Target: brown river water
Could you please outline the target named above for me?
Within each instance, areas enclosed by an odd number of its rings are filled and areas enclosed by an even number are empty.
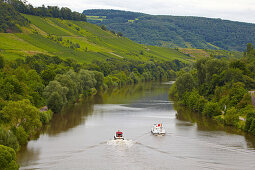
[[[168,90],[172,83],[146,83],[108,91],[103,94],[92,97],[89,101],[84,101],[77,104],[66,109],[63,113],[54,115],[53,119],[50,125],[44,129],[38,138],[29,142],[18,154],[18,161],[21,170],[35,169],[70,170],[68,169],[79,170],[87,169],[90,170],[98,170],[105,169],[109,170],[130,169],[138,170],[163,169],[249,169],[255,169],[255,137],[226,128],[220,127],[214,122],[200,117],[196,114],[189,113],[181,110],[177,112],[174,108],[173,103],[168,100]],[[154,123],[162,123],[168,133],[164,136],[154,136],[149,132]],[[126,140],[121,142],[113,141],[113,135],[118,130],[123,131]]]

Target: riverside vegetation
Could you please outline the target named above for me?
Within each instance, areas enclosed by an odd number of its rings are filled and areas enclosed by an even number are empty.
[[[243,57],[239,59],[228,60],[211,58],[202,58],[196,61],[192,68],[188,70],[182,70],[177,73],[178,77],[175,83],[171,88],[169,92],[170,97],[178,101],[178,103],[193,112],[215,119],[221,124],[238,128],[255,135],[255,110],[252,104],[251,95],[248,91],[255,89],[255,51],[253,46],[249,43]]]
[[[28,12],[16,8],[29,6],[20,1],[12,1],[0,1],[1,20],[0,25],[0,69],[0,169],[18,169],[15,153],[20,150],[21,146],[26,145],[29,140],[36,138],[42,127],[50,122],[52,115],[61,112],[64,106],[75,103],[81,98],[93,95],[102,90],[109,88],[119,87],[144,81],[175,79],[175,72],[188,65],[193,58],[173,49],[149,46],[142,45],[135,43],[128,39],[101,27],[81,21],[65,20],[65,17],[57,18],[56,16],[48,17],[43,12],[49,13],[52,7],[32,9],[36,10],[45,9],[34,15],[23,14]]]

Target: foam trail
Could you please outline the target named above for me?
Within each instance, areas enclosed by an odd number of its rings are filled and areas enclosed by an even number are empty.
[[[107,145],[118,146],[125,147],[129,148],[133,146],[134,142],[131,140],[109,140],[107,143]]]

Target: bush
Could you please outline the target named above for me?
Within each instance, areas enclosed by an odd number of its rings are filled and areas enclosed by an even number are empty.
[[[196,104],[196,111],[198,111],[198,113],[202,113],[204,109],[206,104],[208,101],[202,96],[200,96]]]
[[[20,145],[24,145],[27,144],[29,136],[28,135],[25,131],[23,127],[17,127],[17,128],[13,130],[15,134]]]
[[[246,120],[246,121],[244,129],[246,132],[253,131],[252,126],[251,126],[253,121],[255,118],[255,112],[251,110],[247,113]]]
[[[226,111],[226,113],[224,117],[224,124],[231,126],[238,126],[239,118],[238,113],[237,115],[237,110],[233,107],[230,108],[230,109]]]
[[[17,139],[15,135],[10,131],[8,131],[0,127],[0,145],[4,145],[10,147],[15,150],[15,151],[19,149],[19,144]]]
[[[7,170],[18,170],[19,168],[18,164],[16,162],[16,154],[14,150],[14,149],[11,148],[6,146],[0,145],[0,169]]]
[[[40,112],[40,121],[43,123],[41,124],[45,124],[44,125],[49,123],[52,117],[52,113],[53,114],[51,110],[46,111]]]
[[[189,92],[193,90],[194,87],[195,89],[195,82],[191,74],[189,73],[185,73],[183,74],[177,78],[176,83],[178,95],[182,98],[185,92]]]
[[[19,126],[23,127],[27,134],[30,136],[34,135],[41,127],[40,114],[39,110],[31,104],[29,100],[25,99],[24,99],[20,101],[9,101],[7,105],[0,111],[0,117],[4,119],[6,126],[10,126],[12,128],[19,127]]]
[[[203,111],[203,114],[209,117],[213,117],[216,116],[221,115],[221,111],[219,106],[218,103],[210,102],[209,102],[205,104],[205,107]]]
[[[252,119],[249,131],[251,134],[255,135],[255,119]]]

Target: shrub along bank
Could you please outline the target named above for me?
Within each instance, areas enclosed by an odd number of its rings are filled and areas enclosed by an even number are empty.
[[[231,126],[239,128],[255,135],[255,110],[251,100],[251,95],[247,92],[250,90],[255,89],[255,51],[252,45],[248,43],[247,49],[244,53],[244,57],[240,59],[227,61],[227,60],[211,58],[204,58],[197,60],[193,67],[188,71],[181,71],[177,73],[178,77],[175,83],[171,88],[169,92],[169,96],[179,101],[179,103],[190,110],[214,119],[227,126]]]

